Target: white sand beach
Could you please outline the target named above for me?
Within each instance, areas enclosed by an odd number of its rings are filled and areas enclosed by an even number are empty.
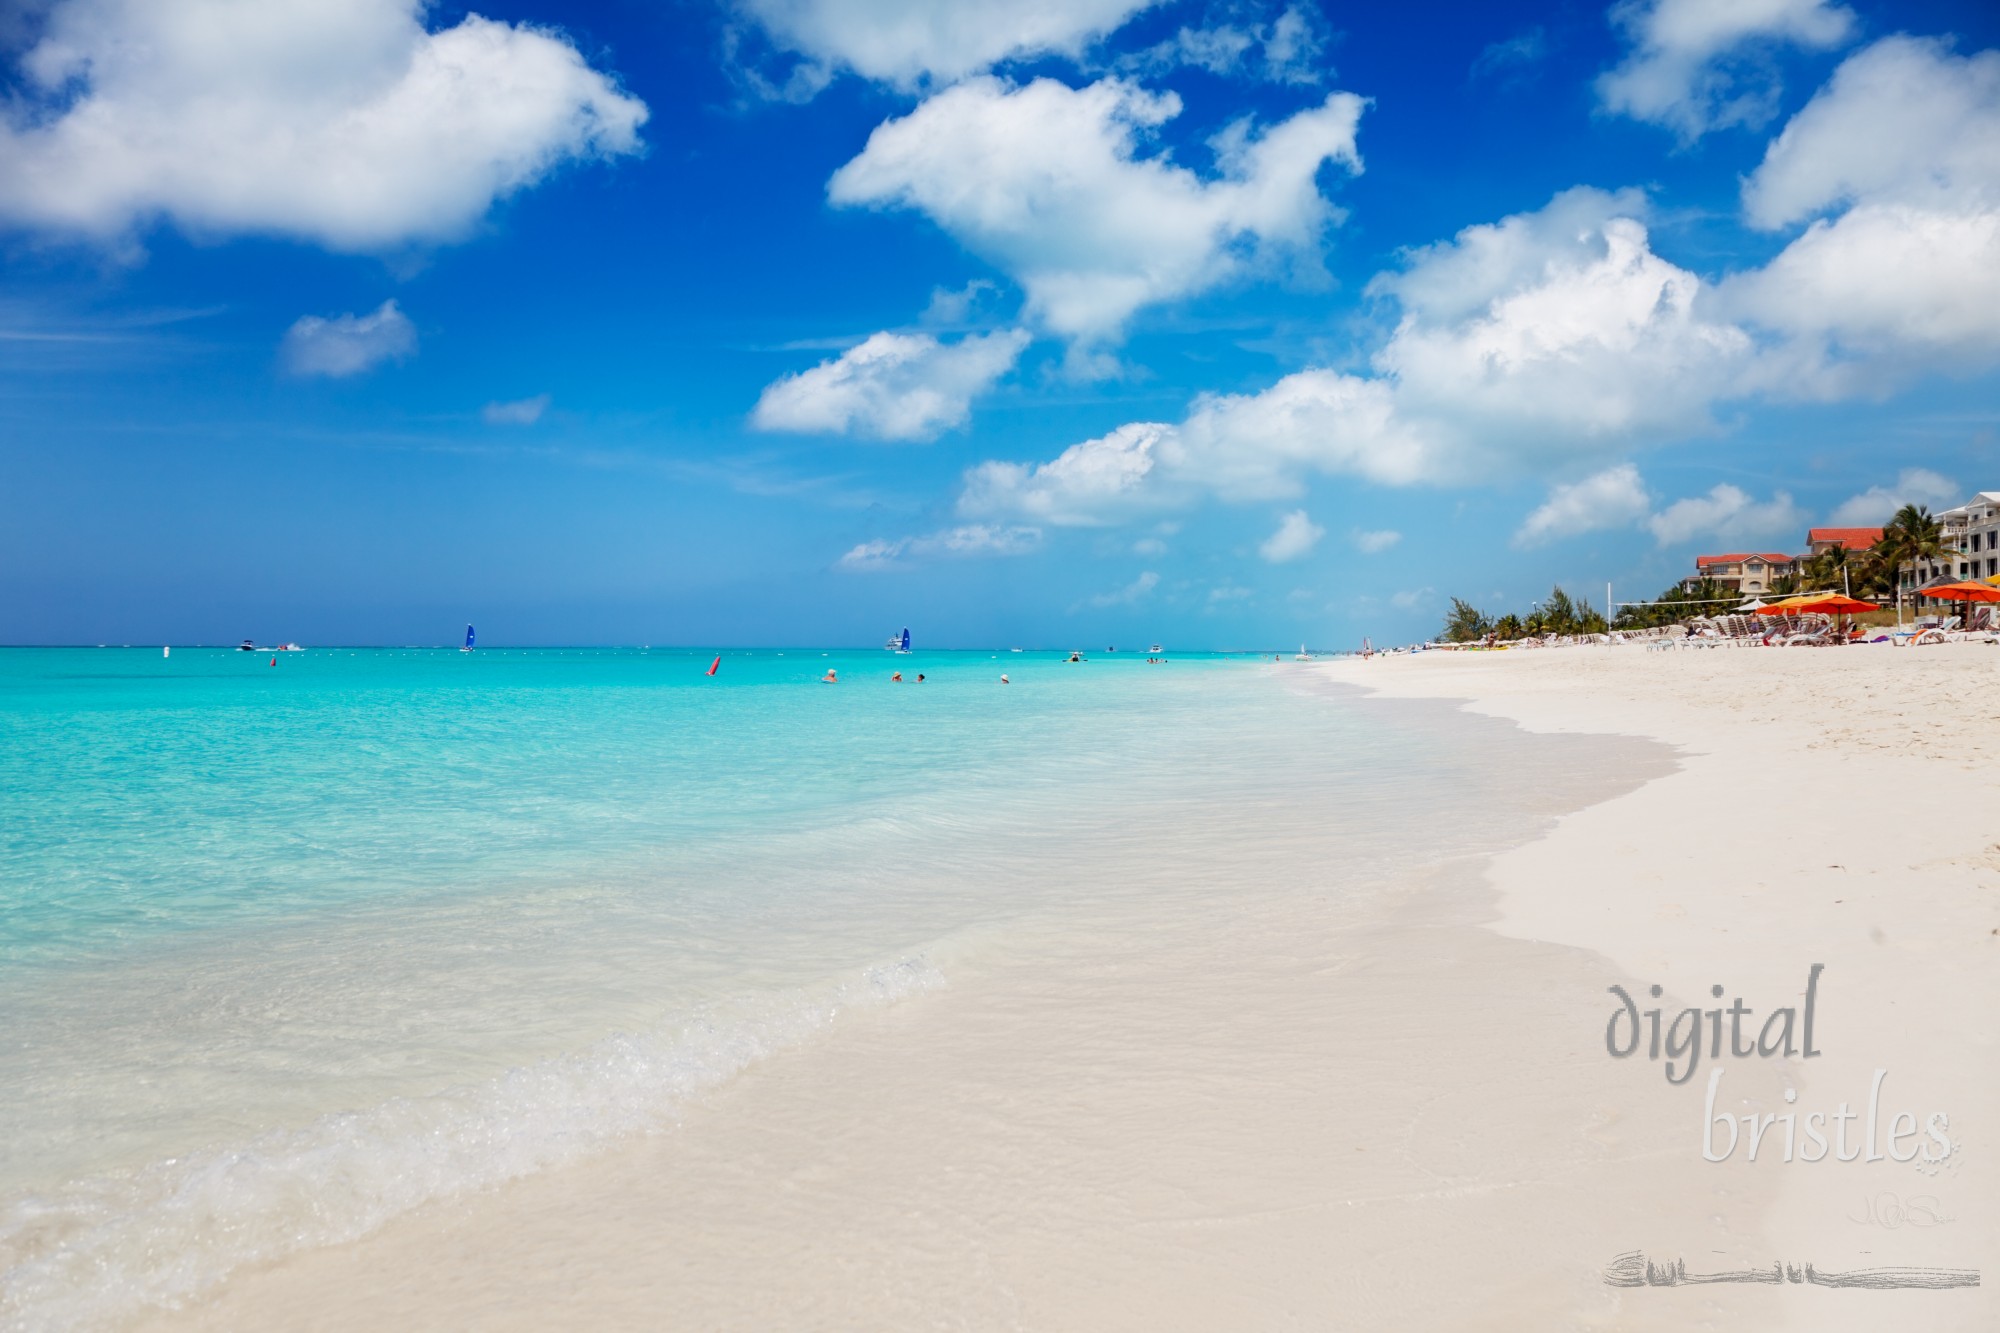
[[[1929,649],[1649,651],[1627,647],[1426,655],[1271,668],[1290,688],[1381,695],[1365,706],[1425,711],[1518,765],[1525,816],[1509,850],[1442,861],[1351,895],[1259,889],[1317,884],[1311,839],[1288,842],[1235,878],[1193,849],[1158,872],[1164,910],[1080,886],[1073,909],[995,937],[958,935],[932,951],[947,988],[846,1022],[806,1045],[773,1055],[689,1107],[677,1128],[589,1162],[409,1214],[363,1240],[241,1273],[209,1300],[148,1327],[314,1328],[1594,1329],[2000,1327],[1992,1287],[1878,1291],[1805,1282],[1612,1287],[1604,1270],[1628,1251],[1696,1274],[1811,1264],[1820,1275],[1876,1268],[1981,1269],[1995,1279],[1993,1127],[2000,1112],[1990,1014],[2000,1010],[2000,767],[1989,741],[2000,706],[2000,650],[1970,644]],[[1947,1112],[1954,1151],[1943,1163],[1846,1162],[1702,1161],[1702,1096],[1711,1063],[1727,1066],[1719,1110],[1760,1113],[1867,1105],[1874,1070],[1886,1069],[1881,1111]],[[1817,963],[1816,1059],[1704,1059],[1696,1079],[1671,1087],[1659,1061],[1607,1055],[1608,987],[1665,987],[1664,1008],[1712,1007],[1711,984],[1762,1012],[1797,1004]],[[1554,731],[1620,738],[1550,747]]]
[[[2000,1061],[1988,1015],[2000,1006],[2000,760],[1991,739],[2000,716],[2000,649],[1969,642],[1914,649],[1646,651],[1627,647],[1404,657],[1346,664],[1336,674],[1396,697],[1448,697],[1537,731],[1637,732],[1677,746],[1682,770],[1628,795],[1566,817],[1553,835],[1495,859],[1500,934],[1591,949],[1636,978],[1707,1008],[1706,986],[1722,982],[1729,996],[1788,997],[1802,986],[1808,962],[1825,964],[1819,995],[1823,1056],[1785,1070],[1801,1107],[1866,1106],[1875,1071],[1886,1069],[1882,1110],[1946,1111],[1958,1151],[1941,1167],[1864,1162],[1775,1163],[1779,1192],[1761,1217],[1727,1215],[1712,1256],[1683,1255],[1692,1271],[1812,1258],[1821,1268],[1909,1265],[1994,1270],[2000,1232],[1991,1208],[1999,1182],[1989,1148],[2000,1105]],[[1817,1292],[1787,1285],[1776,1308],[1790,1328],[1902,1325],[1970,1329],[2000,1326],[2000,1310],[1987,1290],[1897,1295]],[[1678,1146],[1691,1174],[1727,1171],[1696,1158],[1687,1116]],[[1734,1111],[1783,1109],[1758,1088]],[[1633,1304],[1688,1292],[1634,1292]]]

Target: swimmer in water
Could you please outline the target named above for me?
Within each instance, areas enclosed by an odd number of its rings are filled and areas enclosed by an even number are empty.
[[[925,679],[925,675],[922,673],[918,673],[916,680],[917,683],[923,683]]]
[[[836,673],[834,669],[830,668],[821,679],[821,683],[838,683]]]
[[[1005,685],[1010,683],[1008,675],[1004,673],[1000,677],[1000,683]]]
[[[902,673],[898,670],[892,674],[892,682],[898,683],[902,683],[903,679]]]

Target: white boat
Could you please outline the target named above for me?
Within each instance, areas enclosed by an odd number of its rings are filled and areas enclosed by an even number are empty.
[[[1311,660],[1304,644],[1302,643],[1299,651],[1296,655],[1294,660],[1299,661],[1307,661]]]
[[[1149,653],[1154,654],[1158,654],[1164,650],[1160,644],[1155,643],[1150,646]]]
[[[886,651],[907,655],[912,652],[910,634],[908,628],[903,628],[899,635],[892,635],[884,645]]]

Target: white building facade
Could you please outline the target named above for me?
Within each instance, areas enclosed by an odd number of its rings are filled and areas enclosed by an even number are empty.
[[[1942,528],[1941,543],[1946,554],[1940,559],[1904,563],[1899,570],[1900,585],[1907,590],[1944,580],[1986,579],[2000,577],[2000,491],[1981,492],[1965,504],[1935,515]]]

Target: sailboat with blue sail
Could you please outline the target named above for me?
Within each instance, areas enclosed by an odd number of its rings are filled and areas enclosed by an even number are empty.
[[[469,623],[466,627],[465,636],[461,651],[468,653],[473,652],[475,645],[475,635],[474,626]]]
[[[900,631],[900,636],[892,635],[884,645],[884,650],[906,655],[912,653],[910,632],[906,626]]]

